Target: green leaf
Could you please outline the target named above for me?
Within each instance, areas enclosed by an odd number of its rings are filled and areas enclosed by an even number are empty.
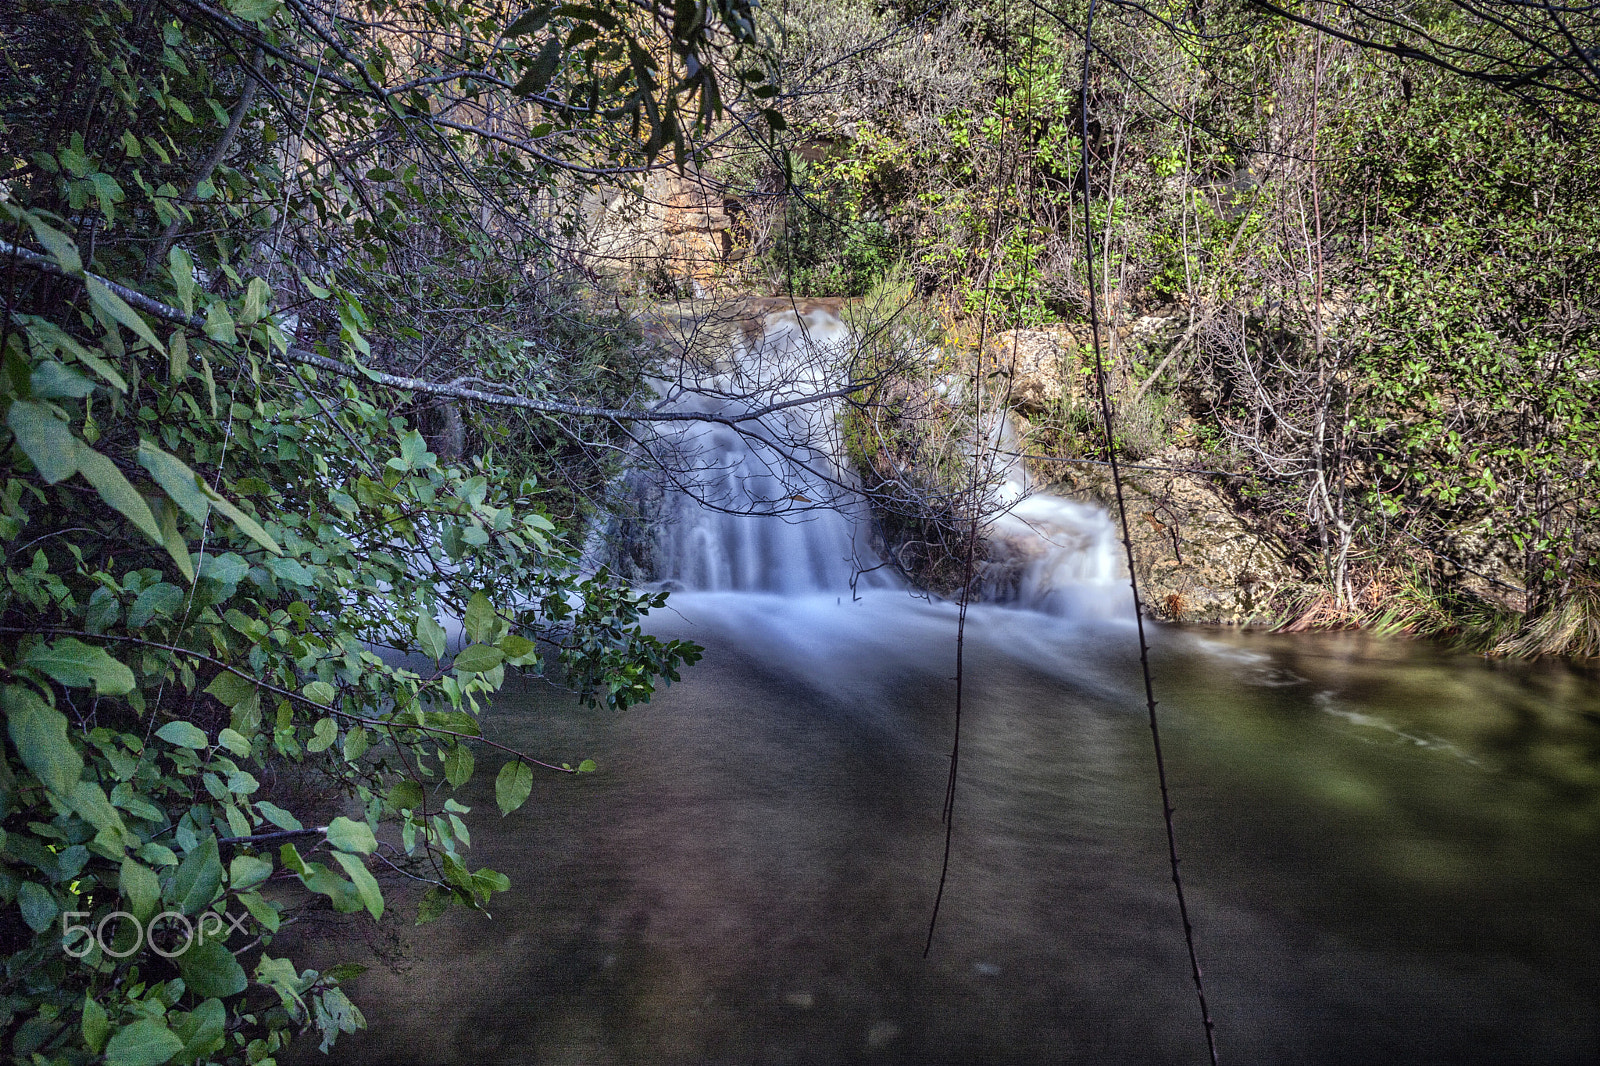
[[[225,1044],[227,1012],[220,999],[212,997],[202,1002],[199,1007],[175,1024],[175,1030],[184,1042],[184,1048],[172,1061],[176,1064],[186,1064],[212,1055]]]
[[[169,272],[173,280],[182,310],[188,315],[193,315],[193,300],[195,289],[193,260],[186,251],[175,246],[169,251],[168,258]]]
[[[126,393],[128,389],[126,380],[116,368],[99,356],[87,350],[77,350],[73,353],[77,360],[90,368],[115,389],[120,393]]]
[[[7,415],[7,424],[13,433],[19,446],[48,484],[55,484],[77,472],[78,443],[66,423],[44,405],[28,401],[18,400],[13,402]]]
[[[350,878],[363,903],[374,918],[381,918],[385,906],[381,891],[376,881],[359,856],[336,851],[333,856]]]
[[[193,915],[211,904],[220,892],[223,874],[216,835],[208,834],[203,841],[186,855],[175,875],[167,897],[186,915]]]
[[[209,510],[209,501],[196,474],[185,463],[156,446],[147,439],[141,439],[137,459],[173,501],[197,522],[204,522]]]
[[[131,859],[125,859],[122,864],[119,879],[119,892],[128,902],[129,910],[139,922],[145,923],[153,916],[160,901],[160,880],[153,871]]]
[[[201,578],[211,580],[226,586],[236,585],[249,571],[249,565],[239,554],[228,552],[220,555],[210,554],[204,557],[199,573]]]
[[[68,636],[48,645],[36,645],[24,658],[24,664],[42,671],[58,682],[69,687],[94,687],[99,695],[115,696],[128,694],[134,688],[134,677],[132,671],[101,648],[87,645]]]
[[[469,640],[484,643],[492,643],[497,637],[502,621],[498,616],[485,593],[479,590],[470,598],[464,617],[464,628]]]
[[[333,818],[326,832],[326,840],[335,847],[345,851],[369,854],[376,849],[377,844],[371,828],[364,822],[359,822],[343,816]]]
[[[361,909],[365,904],[357,887],[319,863],[308,863],[301,858],[292,843],[285,843],[280,849],[280,856],[284,867],[296,873],[308,890],[328,896],[335,910],[341,913],[350,913]]]
[[[562,43],[559,37],[552,36],[542,47],[539,53],[525,75],[517,83],[512,90],[514,94],[519,95],[542,93],[554,76],[562,58]]]
[[[258,544],[277,555],[282,555],[282,550],[274,538],[254,519],[225,497],[202,484],[202,491],[212,504],[235,524],[238,528]]]
[[[191,723],[184,721],[174,721],[168,723],[156,731],[156,736],[174,745],[197,750],[205,750],[210,743],[206,733]]]
[[[66,717],[40,700],[31,690],[11,684],[0,691],[0,705],[4,709],[9,734],[23,762],[48,789],[59,796],[66,797],[81,776],[84,764],[81,756],[68,738]]]
[[[447,780],[454,787],[460,788],[473,775],[475,764],[473,752],[464,744],[458,744],[444,755],[443,764]]]
[[[416,924],[421,925],[435,920],[447,910],[454,897],[453,893],[443,888],[436,887],[426,890],[419,904]]]
[[[187,339],[182,329],[173,331],[169,336],[169,377],[172,382],[179,383],[187,378],[189,371],[189,357]]]
[[[315,575],[298,561],[287,557],[276,557],[265,561],[265,568],[280,579],[302,587],[312,587],[316,582]]]
[[[111,460],[81,441],[75,441],[78,470],[106,503],[123,515],[153,542],[159,545],[164,543],[164,534],[143,496],[139,494]]]
[[[24,881],[17,892],[17,900],[24,922],[36,933],[43,933],[53,924],[59,912],[59,908],[55,899],[48,889],[34,881]]]
[[[425,467],[429,465],[428,458],[431,454],[427,449],[425,438],[417,431],[411,430],[401,438],[400,457],[406,469],[414,469],[420,466]]]
[[[248,977],[242,967],[220,938],[213,936],[194,943],[175,960],[189,991],[204,997],[223,997],[232,996],[244,991],[248,984]]]
[[[164,355],[167,351],[141,316],[104,284],[92,275],[86,275],[86,283],[91,302],[115,320],[128,328],[155,351]]]
[[[239,896],[240,901],[257,921],[270,932],[276,933],[280,922],[280,915],[276,906],[263,898],[258,892],[246,891]]]
[[[345,759],[350,762],[354,762],[362,757],[368,749],[370,744],[368,734],[364,727],[357,725],[346,731],[343,747]]]
[[[24,215],[38,240],[52,256],[60,267],[70,275],[77,276],[82,275],[83,267],[80,255],[73,240],[48,225],[30,212]]]
[[[184,601],[184,590],[168,582],[159,582],[141,591],[128,613],[128,626],[136,629],[144,626],[157,614],[170,618],[175,618]],[[227,677],[235,676],[224,671],[220,676]]]
[[[161,1066],[183,1049],[183,1042],[161,1022],[149,1019],[141,1019],[118,1029],[111,1037],[106,1047],[106,1066]]]
[[[332,703],[337,696],[337,692],[332,685],[319,680],[307,684],[302,691],[305,697],[315,703],[326,706]]]
[[[504,659],[504,653],[492,645],[480,644],[473,644],[462,650],[456,657],[453,664],[455,669],[464,673],[484,673],[500,665]]]
[[[447,638],[444,628],[429,614],[425,612],[418,615],[415,629],[415,633],[421,649],[437,662],[443,658],[447,649]]]
[[[487,901],[493,892],[504,892],[510,889],[510,881],[507,876],[488,868],[480,868],[471,875],[472,886]]]
[[[228,0],[227,8],[237,17],[244,20],[254,22],[262,22],[270,18],[277,10],[280,5],[280,0]]]
[[[253,324],[262,317],[271,295],[271,290],[266,281],[259,277],[253,277],[248,284],[238,322],[246,325]]]
[[[233,319],[224,301],[218,298],[208,305],[205,320],[204,331],[208,337],[219,343],[231,346],[238,343]]]
[[[67,800],[75,813],[99,830],[114,829],[120,832],[124,827],[121,816],[112,805],[99,784],[89,781],[80,780],[73,788]]]
[[[160,501],[158,510],[162,536],[162,542],[183,577],[191,583],[195,581],[196,576],[187,543],[178,527],[178,508],[168,499]]]
[[[250,740],[237,731],[230,727],[224,727],[219,734],[218,740],[232,755],[242,758],[250,756],[252,748]]]
[[[268,801],[260,800],[255,802],[256,809],[271,823],[281,829],[297,831],[304,828],[300,821],[287,811]]]
[[[337,724],[332,718],[324,717],[317,722],[314,728],[314,737],[304,745],[307,751],[314,754],[327,750],[337,739]]]
[[[265,881],[272,874],[273,866],[270,860],[252,855],[237,855],[231,860],[229,868],[229,886],[234,890],[242,890],[251,888]]]
[[[85,1042],[91,1052],[98,1054],[104,1049],[110,1028],[106,1010],[91,996],[86,996],[83,1009],[81,1027]]]
[[[495,784],[496,801],[503,815],[507,815],[521,807],[531,794],[533,779],[532,769],[519,759],[506,763],[498,773]]]
[[[510,24],[504,33],[508,37],[522,36],[533,33],[543,28],[549,20],[551,13],[548,8],[536,7],[522,15]]]
[[[498,642],[498,646],[504,654],[507,663],[518,666],[531,665],[537,662],[537,647],[534,642],[517,634],[509,633]]]
[[[36,366],[30,375],[29,394],[37,399],[53,399],[66,398],[81,399],[92,394],[94,387],[93,383],[77,372],[52,359]]]
[[[423,793],[420,785],[415,781],[408,779],[403,779],[393,786],[386,797],[386,802],[394,811],[411,810],[416,810],[421,807],[423,800]]]
[[[219,672],[205,688],[205,692],[216,697],[225,706],[231,708],[248,699],[256,693],[257,687],[255,683],[230,671],[224,670]]]

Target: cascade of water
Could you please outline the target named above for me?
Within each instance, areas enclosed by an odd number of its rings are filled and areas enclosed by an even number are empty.
[[[692,590],[765,592],[796,595],[894,587],[899,583],[870,546],[865,506],[851,490],[853,476],[844,463],[837,404],[821,403],[793,407],[745,424],[745,432],[717,423],[680,423],[659,431],[657,453],[674,472],[654,536],[655,576]],[[1006,575],[984,583],[983,599],[1078,620],[1121,618],[1130,614],[1118,584],[1125,577],[1111,521],[1102,508],[1034,490],[1020,460],[1012,459],[993,501],[1001,510],[988,529],[994,572]],[[756,329],[736,336],[728,359],[694,381],[695,390],[678,396],[662,385],[663,395],[681,408],[734,417],[764,405],[825,391],[840,379],[839,370],[857,340],[834,308],[811,306],[767,314]],[[1002,421],[994,442],[1004,453],[1018,450],[1011,425]]]
[[[991,523],[990,542],[999,546],[998,555],[1009,556],[1009,579],[988,590],[990,598],[1052,615],[1090,619],[1131,618],[1131,602],[1125,593],[1126,569],[1114,523],[1104,508],[1036,490],[1030,483],[1009,418],[998,425],[996,445],[1011,456],[995,501],[1006,509]]]
[[[657,452],[675,472],[655,540],[657,576],[695,590],[772,592],[790,595],[842,592],[893,585],[893,579],[870,548],[863,506],[850,490],[852,476],[838,460],[843,451],[835,403],[799,405],[742,425],[742,430],[715,423],[686,423],[661,431]],[[676,402],[683,408],[730,416],[744,414],[757,404],[772,404],[827,390],[856,341],[847,324],[830,308],[815,307],[768,314],[752,336],[736,338],[729,362],[710,377],[696,380],[697,392]]]

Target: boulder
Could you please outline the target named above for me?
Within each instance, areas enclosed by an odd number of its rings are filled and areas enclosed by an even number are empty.
[[[996,335],[991,343],[989,357],[994,367],[1010,378],[1010,407],[1025,415],[1038,415],[1064,403],[1081,401],[1084,385],[1078,362],[1081,342],[1070,327],[1055,326],[1044,329],[1021,329],[1006,331]]]

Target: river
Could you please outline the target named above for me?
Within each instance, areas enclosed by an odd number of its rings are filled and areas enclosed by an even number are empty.
[[[1024,493],[1029,527],[1076,555],[1036,565],[1042,583],[1011,604],[975,604],[966,622],[964,715],[949,881],[929,956],[922,955],[945,839],[940,817],[952,739],[957,610],[878,577],[850,584],[863,550],[858,516],[847,508],[757,519],[679,505],[660,558],[681,586],[651,628],[703,644],[707,657],[649,704],[618,714],[589,711],[545,682],[513,682],[488,715],[485,732],[541,758],[598,760],[598,774],[540,779],[528,806],[503,821],[495,814],[487,764],[463,797],[477,808],[473,860],[511,875],[490,917],[457,911],[422,929],[386,924],[354,989],[372,1028],[338,1044],[340,1062],[402,1064],[1202,1063],[1206,1053],[1170,878],[1132,629],[1103,514]],[[1154,629],[1153,658],[1187,890],[1223,1061],[1239,1063],[1592,1063],[1600,1060],[1600,679],[1562,664],[1494,663],[1427,645],[1350,635]],[[755,461],[749,444],[719,430],[707,447],[720,501],[742,491],[727,474]],[[761,498],[779,500],[792,489],[762,460]]]

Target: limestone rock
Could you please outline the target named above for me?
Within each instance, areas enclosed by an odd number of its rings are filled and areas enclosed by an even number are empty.
[[[694,172],[664,171],[650,173],[640,188],[630,190],[608,189],[589,194],[584,203],[586,259],[598,273],[642,279],[656,287],[663,281],[694,295],[704,291],[721,269],[733,249],[732,222],[725,207],[721,191]]]
[[[1022,329],[1006,331],[995,336],[990,352],[990,358],[996,368],[1010,376],[1010,406],[1025,415],[1041,414],[1062,402],[1076,402],[1082,398],[1083,380],[1079,368],[1080,340],[1068,326],[1054,326],[1044,329]]]
[[[1123,471],[1123,486],[1143,609],[1154,617],[1176,622],[1238,624],[1261,621],[1266,607],[1278,597],[1305,584],[1278,539],[1250,527],[1235,511],[1230,500],[1203,475],[1181,472]],[[1082,467],[1062,480],[1061,491],[1115,507],[1114,490],[1104,467]],[[1151,459],[1146,465],[1194,466],[1192,454],[1175,451]]]

